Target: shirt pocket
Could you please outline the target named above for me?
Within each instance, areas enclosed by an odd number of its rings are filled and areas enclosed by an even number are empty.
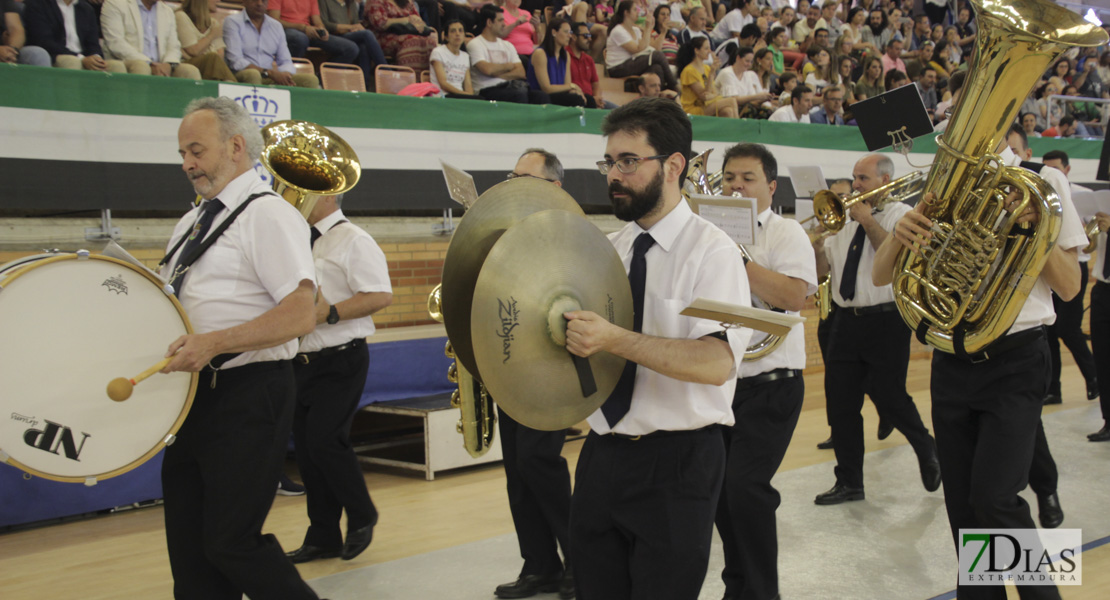
[[[199,273],[204,275],[200,278],[191,278],[187,285],[198,295],[221,297],[235,294],[238,285],[243,258],[239,250],[212,245],[192,267]]]

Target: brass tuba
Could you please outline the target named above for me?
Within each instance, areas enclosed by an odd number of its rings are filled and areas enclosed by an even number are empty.
[[[264,148],[260,159],[263,165],[274,177],[274,191],[295,207],[307,219],[320,196],[341,194],[353,188],[361,176],[361,167],[357,156],[351,147],[339,136],[322,126],[306,121],[287,120],[271,123],[262,129]]]
[[[920,256],[903,247],[895,261],[893,287],[898,311],[920,340],[942,351],[959,355],[980,352],[1006,332],[1016,319],[1056,241],[1060,226],[1061,205],[1055,192],[1040,177],[1025,169],[1003,166],[996,150],[1037,78],[1059,54],[1071,46],[1100,46],[1107,43],[1107,34],[1077,14],[1045,0],[972,0],[978,20],[976,47],[962,92],[945,133],[937,138],[938,150],[923,191],[932,196],[923,214],[933,221],[932,237]],[[1017,223],[1018,216],[1030,208],[1040,213],[1037,225]],[[1007,211],[1006,197],[1013,190],[1021,195],[1019,206]]]
[[[711,195],[721,195],[722,189],[723,169],[716,172],[708,172],[708,157],[713,150],[709,149],[693,158],[690,162],[685,183],[681,191],[688,202],[692,194]],[[748,346],[744,355],[744,361],[757,361],[774,352],[785,340],[785,336],[772,335],[768,333]],[[743,245],[738,244],[741,253],[748,261],[752,260]],[[773,307],[764,303],[763,307],[769,310],[777,310]]]
[[[449,381],[456,384],[457,388],[451,395],[451,406],[460,410],[461,417],[456,426],[457,432],[463,435],[464,448],[472,457],[477,458],[485,454],[493,443],[496,420],[492,397],[488,394],[483,384],[476,380],[457,360],[449,367],[447,377]],[[437,322],[443,322],[441,298],[441,285],[437,285],[429,295],[427,305],[430,316]],[[444,351],[447,357],[455,359],[455,353],[449,340]]]

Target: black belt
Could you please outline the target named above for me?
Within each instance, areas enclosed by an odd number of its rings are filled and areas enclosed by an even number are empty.
[[[202,368],[202,372],[213,372],[217,371],[226,363],[237,357],[243,353],[223,353],[225,354],[220,354],[212,358],[206,366]]]
[[[716,430],[720,425],[714,424],[702,428],[691,430],[658,430],[649,434],[635,435],[630,435],[615,433],[607,434],[616,439],[630,441],[645,441],[650,440],[711,432]]]
[[[871,306],[859,307],[842,306],[834,304],[836,310],[842,310],[849,314],[857,316],[862,316],[897,311],[897,305],[893,302],[890,302]]]
[[[742,378],[737,381],[737,390],[747,389],[777,380],[798,377],[802,376],[802,370],[798,369],[780,368],[749,377]]]
[[[969,354],[967,360],[972,363],[980,363],[997,358],[1017,348],[1031,344],[1045,337],[1045,330],[1042,325],[1034,328],[1006,336],[995,341],[984,350],[977,353]]]
[[[365,340],[361,339],[356,339],[340,345],[324,348],[318,351],[303,353],[298,353],[295,357],[295,361],[301,364],[309,364],[311,361],[320,359],[343,351],[358,347],[359,344],[365,344]]]

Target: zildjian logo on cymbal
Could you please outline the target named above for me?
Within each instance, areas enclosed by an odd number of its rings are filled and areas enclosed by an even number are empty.
[[[513,331],[519,324],[519,311],[517,308],[517,302],[512,296],[507,300],[498,299],[498,313],[501,324],[501,330],[497,335],[502,338],[503,346],[503,363],[507,363],[511,358],[511,346],[514,339]]]

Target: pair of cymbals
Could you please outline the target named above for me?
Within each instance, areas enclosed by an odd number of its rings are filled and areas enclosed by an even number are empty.
[[[604,352],[578,361],[565,349],[566,311],[590,310],[629,330],[633,323],[631,292],[622,261],[605,235],[586,219],[577,203],[563,189],[539,179],[519,178],[492,187],[468,210],[453,238],[445,259],[442,292],[443,320],[458,361],[479,379],[506,413],[525,426],[543,430],[559,430],[580,422],[600,406],[616,386],[626,360]]]

